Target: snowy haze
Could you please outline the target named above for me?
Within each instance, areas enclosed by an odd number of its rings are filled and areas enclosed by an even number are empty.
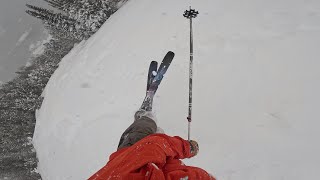
[[[319,120],[320,92],[319,50],[320,36],[320,1],[290,0],[279,1],[275,0],[263,1],[255,0],[233,1],[199,0],[195,1],[175,0],[131,0],[112,16],[92,38],[77,45],[62,61],[59,67],[50,80],[43,94],[45,98],[42,107],[37,113],[37,122],[34,137],[34,142],[39,160],[38,170],[44,179],[54,180],[59,179],[86,179],[107,163],[110,153],[115,151],[122,132],[132,123],[134,113],[140,106],[145,94],[147,68],[151,60],[160,61],[168,50],[174,51],[176,55],[158,91],[154,101],[158,124],[169,135],[177,135],[187,138],[187,132],[189,40],[189,21],[182,16],[183,12],[191,6],[200,12],[199,16],[194,20],[194,63],[193,120],[191,128],[191,138],[199,142],[200,152],[197,157],[184,161],[186,164],[203,168],[222,180],[284,180],[318,179],[320,168]]]

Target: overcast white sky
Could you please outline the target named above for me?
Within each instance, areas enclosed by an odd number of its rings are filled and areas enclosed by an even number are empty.
[[[25,4],[28,3],[35,5],[43,6],[47,4],[42,0],[0,0],[0,81],[5,82],[13,78],[15,74],[19,67],[24,66],[29,59],[31,54],[30,49],[30,45],[35,43],[43,39],[46,39],[47,36],[44,31],[41,21],[34,18],[25,13],[26,8]]]

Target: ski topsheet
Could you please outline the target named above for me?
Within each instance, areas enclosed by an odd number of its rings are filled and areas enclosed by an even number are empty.
[[[170,51],[166,54],[166,55],[162,61],[158,70],[157,69],[157,73],[153,79],[151,84],[150,85],[149,89],[146,91],[154,91],[154,94],[157,90],[157,89],[161,82],[164,76],[164,75],[169,67],[174,57],[174,53]]]
[[[148,72],[147,82],[147,86],[146,90],[147,92],[149,88],[152,82],[152,81],[156,75],[157,74],[158,62],[156,61],[152,61],[150,64]]]
[[[146,96],[140,108],[141,109],[143,109],[147,111],[151,111],[152,110],[152,106],[153,98],[164,76],[164,75],[168,69],[174,57],[174,53],[170,51],[165,55],[160,65],[158,70],[156,70],[157,65],[158,64],[153,61],[150,63],[148,74],[147,87]]]

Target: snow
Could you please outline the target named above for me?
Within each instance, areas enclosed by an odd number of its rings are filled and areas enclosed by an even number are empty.
[[[157,72],[156,71],[152,71],[152,75],[155,76],[157,75]]]
[[[37,56],[42,54],[44,52],[45,46],[44,44],[49,43],[52,38],[53,37],[49,34],[48,33],[47,31],[44,31],[44,34],[47,34],[47,38],[36,42],[32,44],[30,44],[29,49],[29,51],[31,51],[33,56]]]
[[[252,0],[236,1],[221,1],[203,0],[199,1],[171,0],[130,0],[105,23],[103,27],[91,38],[78,44],[62,61],[49,82],[43,94],[45,98],[41,108],[37,113],[37,122],[33,139],[39,160],[38,170],[44,179],[54,180],[59,179],[86,179],[107,163],[109,155],[115,151],[122,132],[132,123],[134,113],[140,105],[145,95],[147,69],[151,60],[160,61],[169,49],[177,54],[158,91],[154,101],[158,124],[169,135],[187,136],[189,41],[189,21],[182,16],[183,12],[191,6],[200,12],[199,16],[193,20],[194,39],[193,120],[191,126],[191,138],[199,141],[200,151],[197,157],[184,161],[186,165],[199,166],[220,179],[232,180],[303,179],[317,179],[320,165],[319,125],[320,87],[319,55],[320,29],[320,2],[299,0],[267,1]]]
[[[1,0],[0,3],[0,66],[5,67],[4,69],[0,69],[0,81],[7,82],[12,79],[16,76],[15,72],[21,67],[25,65],[27,61],[31,58],[31,54],[29,51],[29,45],[39,40],[46,38],[46,34],[42,34],[44,27],[40,20],[25,13],[26,7],[26,3],[31,4],[38,6],[44,7],[48,7],[47,2],[43,1],[35,0]]]
[[[20,46],[26,39],[30,34],[32,30],[32,27],[31,27],[23,33],[18,40],[16,44],[16,46]]]
[[[3,34],[7,31],[1,26],[0,27],[0,36],[5,35]]]

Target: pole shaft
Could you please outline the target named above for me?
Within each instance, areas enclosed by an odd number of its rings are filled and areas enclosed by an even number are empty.
[[[190,18],[190,56],[189,73],[189,100],[188,117],[188,140],[190,140],[190,126],[192,119],[192,90],[193,72],[193,40],[192,23],[192,18]]]
[[[190,129],[191,123],[192,122],[188,122],[188,141],[190,141],[190,131],[191,127]]]
[[[192,22],[192,18],[194,18],[197,16],[198,12],[193,9],[192,10],[190,5],[189,9],[184,12],[183,16],[189,19],[190,21],[190,54],[189,71],[189,96],[188,113],[188,118],[187,116],[188,122],[188,140],[190,140],[190,133],[192,117],[192,90],[193,72],[193,37]]]

